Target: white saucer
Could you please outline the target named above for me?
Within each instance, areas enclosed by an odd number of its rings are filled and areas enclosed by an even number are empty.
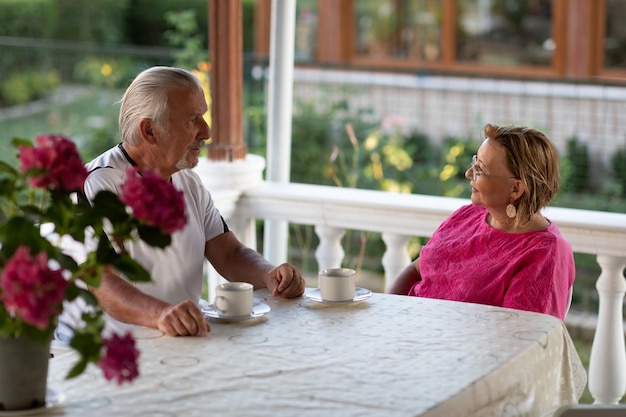
[[[367,299],[371,297],[373,293],[368,289],[357,287],[355,292],[355,296],[352,300],[338,301],[327,301],[322,299],[321,294],[319,288],[308,290],[304,295],[308,300],[321,303],[328,304],[349,304],[359,302]]]
[[[252,313],[248,315],[242,316],[224,316],[211,304],[203,307],[201,310],[204,315],[212,320],[216,321],[229,322],[238,322],[252,319],[256,318],[261,317],[270,312],[271,310],[270,306],[264,303],[254,304]]]
[[[28,416],[41,414],[45,414],[50,410],[59,406],[64,403],[66,398],[64,394],[60,391],[49,388],[47,388],[46,395],[46,405],[41,407],[22,410],[0,410],[0,417],[11,416]]]

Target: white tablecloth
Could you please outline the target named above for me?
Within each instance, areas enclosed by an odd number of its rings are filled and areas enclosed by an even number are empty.
[[[48,385],[66,395],[66,401],[59,411],[71,416],[180,416],[184,417],[235,416],[443,416],[550,416],[560,405],[577,402],[586,383],[586,374],[563,323],[552,316],[473,304],[392,295],[376,294],[364,301],[348,305],[327,305],[301,298],[293,300],[273,299],[266,290],[255,294],[273,310],[264,317],[239,323],[213,323],[209,337],[170,338],[153,329],[139,329],[136,334],[140,351],[140,377],[132,383],[121,386],[105,381],[99,369],[93,366],[77,379],[66,380],[65,375],[77,358],[71,353],[51,360]]]

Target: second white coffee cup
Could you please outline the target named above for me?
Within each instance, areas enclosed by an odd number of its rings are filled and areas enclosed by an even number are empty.
[[[322,300],[327,301],[347,301],[351,300],[355,297],[356,285],[356,272],[354,269],[344,268],[332,268],[321,270],[318,275],[318,283]]]
[[[247,316],[251,314],[253,309],[253,284],[242,282],[229,282],[221,284],[216,287],[216,296],[213,304],[223,317],[232,317]]]

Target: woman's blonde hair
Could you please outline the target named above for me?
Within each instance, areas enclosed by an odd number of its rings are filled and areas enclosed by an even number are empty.
[[[486,124],[483,130],[486,138],[499,144],[505,150],[506,158],[506,163],[513,175],[525,184],[525,193],[512,203],[517,209],[517,215],[514,222],[519,226],[528,223],[532,216],[548,205],[557,193],[560,185],[559,154],[553,143],[541,132],[532,128],[516,126],[501,126]]]

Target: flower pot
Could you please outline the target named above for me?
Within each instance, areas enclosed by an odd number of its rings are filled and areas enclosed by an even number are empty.
[[[46,404],[46,389],[50,347],[50,340],[44,343],[26,338],[0,337],[0,410],[21,410],[41,407]]]

